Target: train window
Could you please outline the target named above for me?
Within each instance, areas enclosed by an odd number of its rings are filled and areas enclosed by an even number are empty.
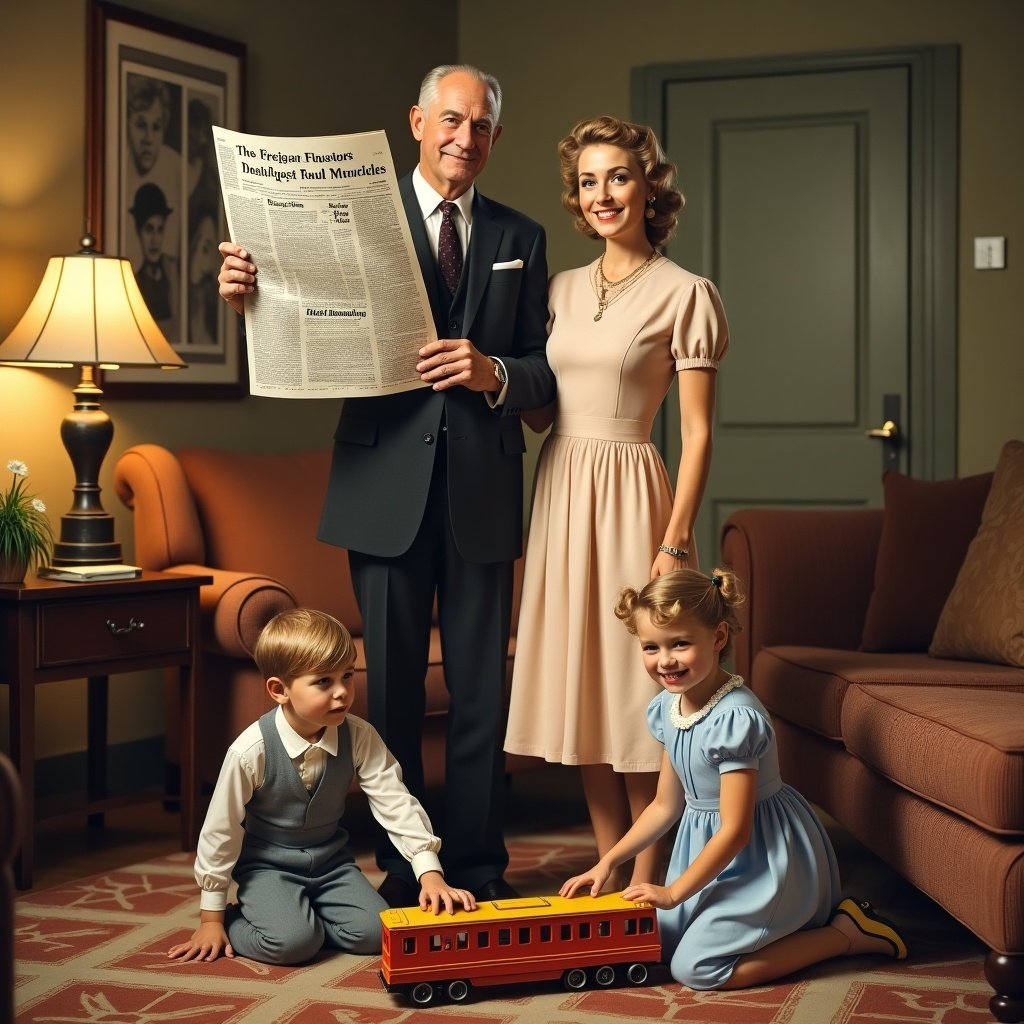
[[[610,921],[606,920],[598,922],[597,933],[599,937],[608,937],[611,933],[611,926]]]
[[[442,947],[442,938],[440,934],[435,934],[430,937],[429,943],[429,947],[432,952],[440,951]]]
[[[552,938],[552,929],[550,925],[541,925],[539,931],[539,937],[541,942],[550,942]]]
[[[654,922],[652,918],[647,917],[640,919],[640,930],[641,934],[648,934],[654,932]]]
[[[416,942],[415,937],[409,936],[403,938],[402,948],[403,954],[410,955],[415,953],[416,949]]]
[[[572,932],[571,925],[567,924],[562,924],[560,927],[560,939],[563,941],[569,941],[572,937]]]
[[[579,939],[589,939],[591,935],[591,927],[589,922],[581,922],[579,925]]]
[[[511,945],[511,929],[507,928],[500,928],[498,931],[498,945]]]
[[[489,946],[489,940],[490,936],[487,931],[479,931],[477,937],[477,944],[478,948],[485,948]]]
[[[468,932],[464,931],[457,932],[457,949],[467,949],[469,944]]]
[[[520,944],[529,944],[531,941],[530,927],[520,927],[519,932],[519,938],[518,940]]]
[[[633,918],[627,918],[624,922],[624,933],[627,935],[633,935],[637,934],[637,919]]]

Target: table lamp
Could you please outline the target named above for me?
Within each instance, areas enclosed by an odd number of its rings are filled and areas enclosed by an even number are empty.
[[[81,367],[81,380],[74,390],[75,404],[61,424],[61,438],[73,465],[75,477],[72,508],[61,520],[60,540],[54,544],[53,566],[87,566],[121,562],[121,546],[114,536],[114,517],[104,511],[100,499],[99,472],[113,437],[113,423],[100,405],[102,390],[94,372],[127,366],[178,370],[186,366],[161,332],[142,297],[129,260],[97,253],[92,235],[84,235],[77,255],[51,257],[33,301],[10,335],[0,345],[0,364],[34,367]]]

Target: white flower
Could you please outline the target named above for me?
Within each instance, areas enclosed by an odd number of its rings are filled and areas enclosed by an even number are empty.
[[[32,507],[39,513],[46,513],[46,505],[40,498],[32,498],[31,503]]]
[[[11,459],[8,463],[7,468],[13,475],[24,477],[28,475],[28,467],[23,461]]]

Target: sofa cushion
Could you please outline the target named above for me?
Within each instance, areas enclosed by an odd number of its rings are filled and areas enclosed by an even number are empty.
[[[993,473],[940,481],[919,480],[889,471],[883,478],[884,500],[883,523],[875,566],[874,585],[864,622],[861,651],[927,651],[943,606],[951,590],[972,539],[978,531],[982,510],[992,481]]]
[[[1024,690],[1013,692],[937,686],[890,686],[852,685],[846,694],[841,717],[844,743],[850,752],[893,782],[964,817],[990,831],[1005,834],[1024,834]]]
[[[1024,692],[1024,672],[1008,666],[938,659],[922,653],[872,653],[812,647],[779,646],[764,648],[756,657],[752,674],[752,686],[771,713],[828,738],[838,741],[843,737],[841,715],[848,688],[854,684],[894,686],[1005,689]]]
[[[972,540],[957,578],[939,617],[930,651],[936,655],[954,658],[975,659],[1024,666],[1024,441],[1009,441],[1002,449],[976,537]]]

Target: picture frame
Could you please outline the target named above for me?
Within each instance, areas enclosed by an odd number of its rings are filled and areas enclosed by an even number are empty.
[[[221,259],[216,245],[228,237],[211,126],[243,130],[246,49],[245,44],[102,0],[89,0],[87,20],[87,226],[102,253],[129,258],[150,311],[188,368],[181,370],[120,369],[104,375],[104,391],[108,396],[130,398],[238,398],[248,393],[248,382],[241,319],[219,298],[217,280]]]

